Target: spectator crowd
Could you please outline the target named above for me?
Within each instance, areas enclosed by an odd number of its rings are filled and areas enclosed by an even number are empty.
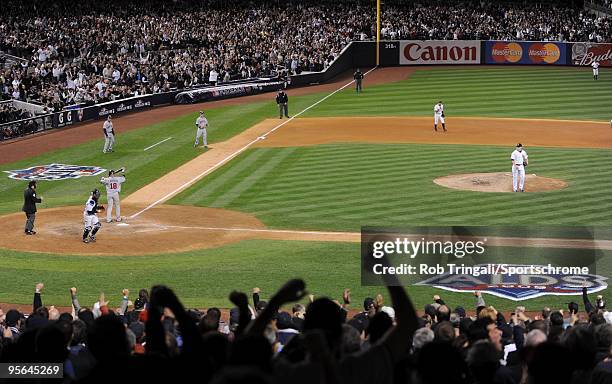
[[[580,3],[548,1],[542,2],[452,1],[433,1],[421,5],[408,2],[399,2],[394,6],[386,7],[382,17],[381,35],[385,38],[411,40],[523,40],[527,41],[606,42],[612,41],[612,21],[608,18],[598,17],[584,10]]]
[[[185,308],[172,290],[164,286],[155,286],[149,291],[142,288],[134,298],[126,288],[115,298],[107,299],[103,292],[92,306],[84,306],[78,299],[77,287],[70,288],[72,311],[62,312],[53,306],[44,307],[42,297],[44,286],[41,282],[35,286],[32,312],[26,315],[15,309],[0,311],[0,363],[42,362],[63,364],[64,382],[91,383],[113,380],[146,382],[279,383],[507,383],[603,384],[612,382],[612,312],[607,312],[605,300],[600,295],[593,304],[584,288],[583,293],[584,312],[575,302],[569,303],[567,311],[544,308],[541,313],[530,317],[520,305],[508,318],[484,301],[483,295],[476,291],[475,309],[453,308],[438,295],[418,315],[404,287],[396,285],[387,286],[389,302],[380,294],[364,300],[362,308],[353,308],[350,289],[343,290],[341,301],[308,295],[304,281],[298,279],[289,281],[265,302],[258,287],[252,290],[252,304],[245,293],[234,291],[228,296],[234,306],[229,312],[229,321],[224,321],[218,307],[203,311]],[[299,302],[307,296],[309,304],[305,306]],[[112,299],[119,303],[114,308],[109,304]]]
[[[374,7],[368,1],[328,0],[317,2],[282,0],[272,2],[233,0],[187,0],[138,2],[134,0],[84,1],[64,0],[57,1],[26,0],[3,2],[3,16],[0,22],[0,50],[25,59],[0,69],[0,97],[39,102],[54,110],[72,104],[91,104],[139,95],[255,77],[323,70],[336,58],[349,41],[356,39],[371,39],[375,34]],[[600,19],[565,1],[538,3],[523,2],[437,1],[423,3],[396,1],[384,3],[382,37],[389,39],[504,39],[579,41],[610,41],[612,34],[609,19]]]
[[[22,136],[37,131],[39,126],[37,122],[33,120],[26,121],[8,125],[0,126],[0,141]],[[33,117],[32,112],[17,108],[10,102],[0,103],[0,124],[26,119]]]
[[[0,75],[0,93],[19,100],[38,100],[45,104],[97,103],[136,95],[186,88],[202,84],[265,76],[276,76],[282,71],[319,71],[327,67],[357,32],[370,27],[370,21],[353,12],[345,13],[346,7],[338,5],[319,6],[303,4],[279,7],[277,3],[232,1],[157,1],[145,2],[112,0],[107,2],[66,0],[55,2],[29,0],[22,2],[9,2],[0,24],[0,50],[29,60],[4,70]]]

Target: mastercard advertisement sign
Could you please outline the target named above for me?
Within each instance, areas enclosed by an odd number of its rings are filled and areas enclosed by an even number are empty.
[[[502,41],[487,41],[485,44],[485,64],[519,64],[542,65],[564,65],[568,64],[567,55],[566,43],[544,42],[524,42]]]

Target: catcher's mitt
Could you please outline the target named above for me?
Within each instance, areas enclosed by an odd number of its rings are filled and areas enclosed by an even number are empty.
[[[98,206],[97,209],[98,212],[105,211],[105,207],[103,206]]]

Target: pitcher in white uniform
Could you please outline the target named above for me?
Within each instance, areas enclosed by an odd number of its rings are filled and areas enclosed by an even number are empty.
[[[115,142],[115,138],[112,120],[110,115],[109,115],[103,125],[103,132],[105,136],[105,142],[103,150],[103,153],[113,152],[113,146]]]
[[[511,154],[512,167],[513,183],[513,192],[524,192],[525,176],[525,167],[528,163],[528,156],[526,152],[523,148],[521,143],[518,143],[515,150]]]
[[[445,133],[447,130],[445,126],[445,125],[444,104],[443,106],[442,101],[440,101],[435,105],[434,106],[434,130],[437,131],[437,127],[439,122],[442,124],[443,130]]]
[[[116,221],[119,222],[122,220],[120,212],[120,199],[119,194],[121,190],[122,183],[124,183],[126,179],[123,175],[118,175],[116,174],[125,170],[121,169],[116,171],[109,170],[108,177],[103,177],[100,181],[106,188],[108,205],[106,213],[106,219],[107,223],[112,223],[112,214],[113,206],[115,206],[116,214]]]
[[[207,143],[207,133],[208,121],[204,115],[204,111],[200,111],[199,116],[196,121],[195,124],[197,128],[196,138],[195,140],[194,147],[198,146],[200,137],[202,137],[203,145],[204,148],[208,148]]]

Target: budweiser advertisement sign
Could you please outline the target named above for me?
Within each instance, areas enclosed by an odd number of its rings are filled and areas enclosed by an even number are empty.
[[[480,64],[480,41],[437,41],[400,41],[399,52],[399,61],[400,65],[411,65],[454,64]]]
[[[601,66],[612,67],[612,44],[606,43],[574,43],[572,46],[572,61],[573,65],[584,66],[590,66],[592,62],[597,61],[599,62]]]

